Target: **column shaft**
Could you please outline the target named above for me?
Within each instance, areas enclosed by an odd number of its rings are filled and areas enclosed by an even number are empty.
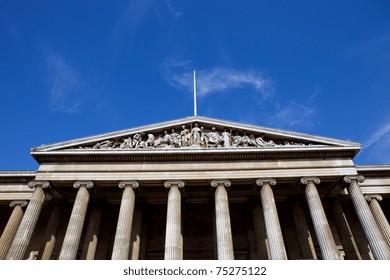
[[[8,250],[14,238],[19,226],[23,216],[23,212],[22,207],[24,207],[27,205],[27,201],[14,201],[10,203],[10,207],[14,207],[13,210],[0,238],[0,260],[4,260],[6,256]]]
[[[314,227],[321,251],[323,259],[328,260],[340,260],[340,255],[335,243],[329,224],[322,205],[321,200],[316,187],[314,183],[320,184],[320,180],[317,178],[302,178],[300,182],[306,185],[305,190],[306,197]]]
[[[81,259],[92,260],[96,259],[95,258],[96,250],[99,239],[99,234],[100,226],[102,215],[102,209],[101,205],[95,205],[93,206],[91,215],[89,219],[88,227],[86,232],[84,244],[83,249],[81,255]]]
[[[78,249],[82,232],[90,195],[88,189],[93,187],[93,183],[89,181],[87,182],[76,182],[74,185],[75,188],[79,188],[72,211],[64,239],[60,253],[59,260],[75,260],[77,256]]]
[[[121,202],[118,220],[115,237],[113,250],[112,257],[113,260],[127,260],[129,257],[130,241],[132,225],[134,209],[135,200],[135,196],[133,188],[139,188],[139,183],[136,181],[124,181],[119,183],[119,187],[124,189],[123,190],[122,198]]]
[[[351,198],[357,215],[359,219],[364,231],[372,252],[375,258],[379,260],[390,260],[390,251],[389,246],[383,236],[368,205],[358,183],[364,181],[364,176],[345,176],[344,181],[348,184],[347,186],[348,192]]]
[[[131,260],[138,260],[140,255],[141,232],[142,224],[142,213],[140,208],[137,204],[135,207],[134,214],[134,219],[131,233],[130,250]]]
[[[278,216],[275,202],[271,186],[276,184],[276,181],[273,179],[257,179],[256,182],[257,185],[261,186],[260,194],[262,203],[264,219],[270,251],[270,256],[272,260],[287,260],[287,255],[286,250],[284,244],[283,237]]]
[[[228,199],[227,192],[225,188],[230,186],[230,181],[226,180],[219,181],[215,180],[211,181],[211,187],[216,187],[215,196],[215,210],[217,242],[218,260],[234,260],[234,255],[233,242],[232,238],[230,217]]]
[[[167,211],[166,230],[165,243],[165,247],[164,260],[183,260],[183,252],[181,226],[181,195],[179,189],[180,188],[184,187],[184,182],[180,181],[166,181],[164,184],[166,188],[169,188],[168,199]]]
[[[303,259],[317,259],[317,257],[312,239],[311,235],[304,212],[302,206],[301,202],[297,201],[293,203],[293,216],[294,220],[295,228],[300,246],[301,252]]]
[[[369,206],[378,225],[385,239],[389,245],[390,247],[390,227],[389,223],[380,206],[378,200],[381,201],[382,197],[378,195],[374,196],[367,196],[366,194],[366,199],[371,202],[369,202]]]
[[[57,236],[58,231],[61,220],[61,217],[63,212],[62,205],[57,204],[54,208],[50,218],[43,238],[41,247],[38,254],[37,259],[48,260],[50,260],[56,242]]]
[[[333,219],[334,217],[336,227],[347,259],[361,260],[362,258],[359,251],[353,235],[350,229],[349,225],[342,208],[340,203],[337,199],[333,201],[332,205]]]
[[[45,181],[33,181],[28,184],[30,188],[35,188],[26,210],[11,246],[7,252],[6,259],[11,260],[18,260],[23,259],[35,228],[44,202],[45,197],[44,188],[49,187],[49,183]]]

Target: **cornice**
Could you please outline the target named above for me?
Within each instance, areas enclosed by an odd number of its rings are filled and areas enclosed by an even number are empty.
[[[19,171],[14,170],[10,171],[0,171],[0,183],[27,183],[34,179],[36,175],[36,171]]]
[[[100,150],[69,150],[46,152],[31,152],[32,156],[40,163],[49,162],[138,162],[147,161],[151,162],[156,161],[193,161],[248,160],[292,159],[341,158],[353,158],[359,150],[352,147],[321,147],[318,146],[309,148],[299,147],[281,148],[259,149],[243,148],[239,149],[235,148],[231,149],[182,149],[178,150],[172,149],[153,151],[146,150],[128,151],[122,151],[110,150],[106,151]]]
[[[384,165],[379,164],[377,165],[358,165],[356,166],[357,172],[365,177],[390,177],[390,165]]]

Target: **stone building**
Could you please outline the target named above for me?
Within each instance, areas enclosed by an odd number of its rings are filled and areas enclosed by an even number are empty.
[[[390,259],[390,227],[387,220],[390,216],[390,165],[355,165],[353,159],[361,148],[358,143],[196,116],[32,148],[30,153],[40,165],[37,171],[0,171],[0,259],[218,259],[316,259],[320,260],[357,259]]]

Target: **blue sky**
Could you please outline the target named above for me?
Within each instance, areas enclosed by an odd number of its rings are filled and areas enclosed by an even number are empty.
[[[192,82],[192,70],[196,66],[198,85],[198,115],[235,121],[352,141],[361,143],[363,148],[354,161],[358,164],[390,163],[390,1],[337,0],[319,1],[306,0],[190,1],[186,0],[76,1],[38,1],[0,0],[0,169],[35,169],[39,166],[29,154],[31,147],[189,116],[193,115]]]

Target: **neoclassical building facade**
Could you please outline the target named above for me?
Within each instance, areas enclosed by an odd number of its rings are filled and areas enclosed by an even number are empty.
[[[0,171],[0,259],[69,260],[79,259],[148,260],[216,259],[221,260],[244,259],[285,260],[289,259],[342,260],[390,260],[390,165],[357,165],[352,161],[362,147],[358,143],[197,116],[181,119],[32,148],[31,154],[39,164],[37,171]]]

